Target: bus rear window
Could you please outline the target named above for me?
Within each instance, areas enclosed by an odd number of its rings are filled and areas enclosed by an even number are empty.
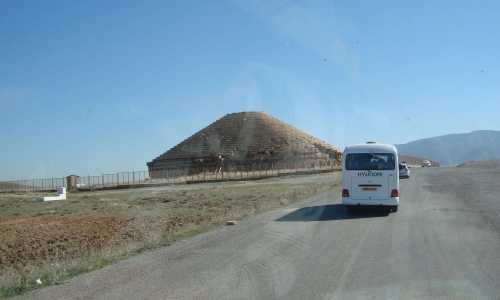
[[[395,158],[394,154],[390,153],[351,153],[346,155],[345,166],[346,170],[395,170]]]

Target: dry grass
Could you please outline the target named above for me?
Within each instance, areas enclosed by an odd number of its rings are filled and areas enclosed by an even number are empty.
[[[206,184],[158,188],[112,191],[90,192],[69,194],[68,200],[47,203],[35,201],[42,194],[0,194],[0,286],[5,287],[0,290],[0,297],[17,294],[35,286],[34,280],[42,277],[42,285],[57,283],[78,273],[90,271],[129,255],[159,246],[168,244],[176,239],[198,233],[231,220],[237,220],[253,214],[287,205],[307,198],[315,194],[336,189],[338,174],[325,174],[290,178],[264,180],[259,182]]]

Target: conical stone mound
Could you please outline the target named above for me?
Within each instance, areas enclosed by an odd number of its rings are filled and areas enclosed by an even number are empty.
[[[228,114],[193,135],[147,164],[152,177],[159,177],[159,171],[169,169],[200,169],[204,164],[212,166],[217,163],[219,157],[223,157],[226,165],[242,165],[249,166],[264,162],[269,163],[280,163],[294,161],[301,161],[316,165],[339,165],[340,151],[327,143],[303,132],[298,129],[262,112],[241,112]]]

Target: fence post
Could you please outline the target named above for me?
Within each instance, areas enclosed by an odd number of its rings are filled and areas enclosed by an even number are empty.
[[[132,181],[134,185],[135,183],[135,171],[132,171]]]

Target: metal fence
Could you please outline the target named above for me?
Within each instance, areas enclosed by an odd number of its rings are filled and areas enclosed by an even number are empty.
[[[198,170],[196,173],[191,169],[186,168],[182,169],[168,169],[156,171],[155,176],[151,179],[149,171],[137,171],[102,174],[97,176],[78,176],[76,186],[78,190],[94,190],[118,188],[136,187],[154,185],[192,183],[218,181],[243,180],[249,180],[286,175],[318,173],[339,170],[339,166],[329,165],[312,165],[305,163],[299,163],[296,162],[288,164],[268,164],[246,168],[237,168],[227,167],[219,171],[214,171],[210,168]],[[0,182],[0,192],[35,192],[54,191],[61,186],[67,187],[67,183],[66,178],[55,178],[49,178],[9,181]]]
[[[130,172],[121,172],[108,174],[104,174],[97,176],[79,176],[77,183],[77,189],[99,189],[115,187],[122,186],[126,186],[142,184],[149,183],[150,179],[148,171],[132,171]]]
[[[54,177],[50,178],[41,178],[25,180],[5,181],[0,182],[0,192],[25,192],[48,191],[55,191],[59,187],[63,186],[66,187],[66,178],[57,177],[59,178]]]

